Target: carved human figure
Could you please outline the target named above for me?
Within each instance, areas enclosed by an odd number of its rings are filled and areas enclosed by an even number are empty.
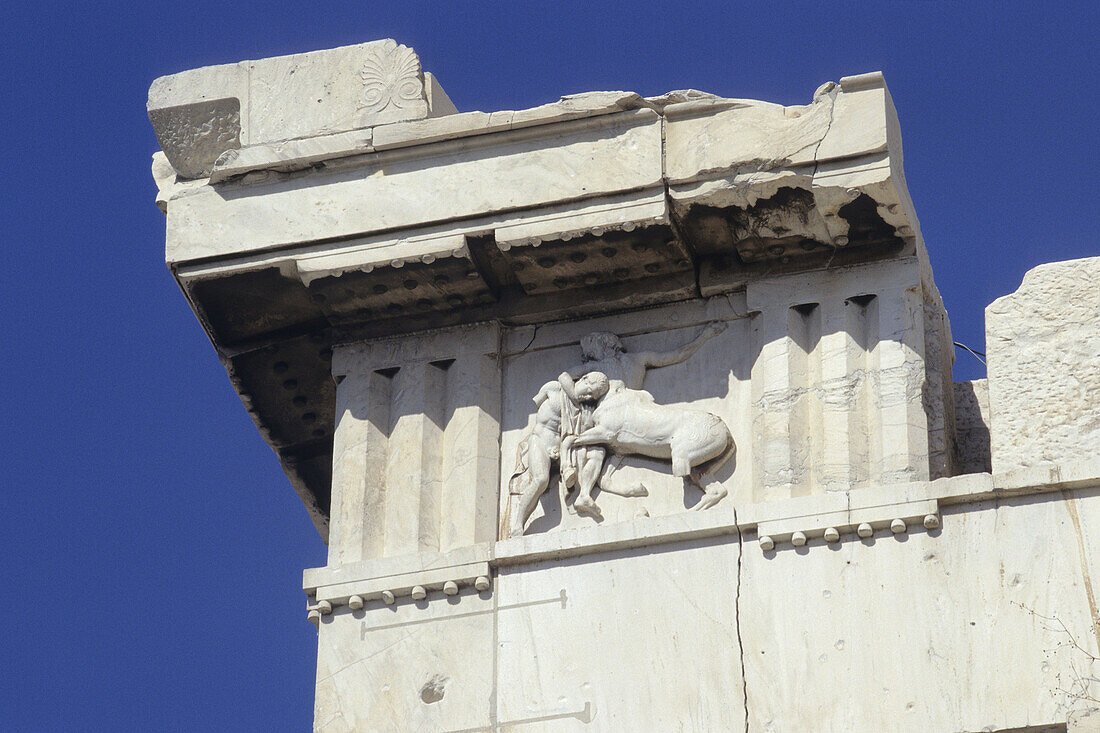
[[[560,439],[563,395],[559,384],[546,383],[534,398],[537,408],[534,424],[521,440],[517,448],[516,467],[508,483],[509,494],[501,524],[501,537],[506,538],[522,534],[526,519],[530,516],[539,497],[549,485],[552,463],[560,457]]]
[[[522,439],[517,451],[516,467],[509,482],[509,494],[501,529],[502,538],[521,535],[538,499],[548,486],[553,462],[559,461],[563,507],[566,491],[573,486],[578,486],[577,497],[571,510],[599,517],[599,510],[591,496],[597,484],[603,491],[624,496],[644,496],[648,491],[640,484],[619,488],[609,481],[615,467],[613,463],[605,462],[607,447],[603,445],[570,445],[563,453],[561,444],[564,438],[578,435],[591,426],[591,415],[594,405],[588,402],[567,399],[558,380],[545,383],[534,399],[537,406],[535,423]],[[725,324],[716,322],[707,325],[696,339],[671,352],[626,352],[618,336],[605,332],[597,332],[581,338],[582,363],[566,372],[573,380],[593,371],[599,371],[608,379],[609,389],[641,388],[647,370],[680,363],[689,358],[708,340],[724,330]]]
[[[716,321],[708,324],[696,338],[679,348],[669,352],[655,352],[649,351],[632,353],[626,351],[619,336],[608,332],[595,332],[580,339],[583,363],[566,371],[575,380],[588,372],[599,371],[607,376],[612,389],[619,385],[632,389],[642,389],[645,376],[649,369],[670,366],[684,362],[700,349],[703,344],[726,329],[726,323]]]
[[[707,509],[722,499],[728,492],[714,477],[714,473],[734,455],[735,446],[728,428],[719,417],[709,412],[656,404],[649,392],[623,387],[613,389],[609,378],[601,372],[590,372],[575,382],[567,372],[560,375],[559,380],[565,397],[577,404],[595,404],[589,419],[590,425],[579,434],[565,437],[562,443],[563,452],[577,446],[605,445],[618,454],[636,454],[671,461],[673,474],[693,483],[704,491],[704,496],[694,509]]]
[[[571,402],[565,397],[560,383],[555,380],[545,384],[534,398],[537,408],[535,423],[521,440],[517,450],[516,466],[509,483],[509,495],[501,525],[501,534],[503,538],[521,535],[538,499],[549,485],[553,462],[559,460],[565,414],[577,416],[575,423],[577,434],[591,425],[592,407]],[[645,496],[646,490],[641,484],[622,488],[612,486],[608,480],[611,471],[598,472],[601,467],[598,463],[595,467],[597,474],[593,480],[605,491],[623,496]],[[602,459],[606,449],[600,446],[580,450],[592,452],[598,451]]]

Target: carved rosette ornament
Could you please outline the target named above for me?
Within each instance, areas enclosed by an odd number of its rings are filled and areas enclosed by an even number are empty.
[[[362,108],[366,112],[377,113],[392,109],[407,109],[424,101],[420,61],[415,52],[405,45],[396,44],[391,46],[383,46],[371,52],[364,62],[360,74],[365,86]]]

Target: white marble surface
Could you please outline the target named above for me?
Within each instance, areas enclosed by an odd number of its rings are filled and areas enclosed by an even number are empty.
[[[494,674],[494,600],[467,588],[459,596],[447,597],[437,591],[424,601],[401,600],[389,607],[376,602],[357,612],[344,608],[324,618],[319,627],[317,684],[314,731],[445,731],[487,728],[493,704]]]
[[[752,373],[755,501],[839,490],[873,483],[888,484],[929,478],[929,417],[919,396],[937,390],[926,368],[925,287],[917,258],[752,281],[746,287],[748,307],[754,312]]]
[[[527,110],[457,114],[429,74],[419,74],[416,58],[390,40],[339,49],[184,72],[154,83],[149,109],[172,116],[188,105],[237,100],[239,135],[211,162],[197,121],[184,114],[162,139],[167,155],[157,158],[158,203],[167,213],[166,259],[218,348],[238,362],[243,349],[326,323],[341,330],[341,341],[497,318],[508,324],[544,323],[708,297],[739,298],[747,283],[791,270],[845,264],[896,247],[920,260],[924,251],[905,188],[894,111],[880,73],[824,84],[807,104],[788,107],[685,90],[647,99],[628,91],[591,92]],[[286,424],[285,396],[270,372],[230,365],[251,412],[277,452],[299,456],[304,441],[328,437],[328,420],[317,435]],[[947,430],[923,422],[907,408],[887,417],[897,460],[886,471],[919,478],[921,430],[929,434],[928,463],[937,467],[949,453]],[[325,505],[322,473],[287,458],[283,463],[310,508]],[[735,383],[710,374],[700,379],[732,396],[727,412],[748,413],[741,403],[742,358],[730,344],[723,355],[740,370]],[[375,100],[381,57],[399,61],[389,93],[401,95],[407,75],[410,107]],[[850,246],[844,207],[861,198],[860,227],[884,230],[866,248]],[[914,371],[892,386],[895,393],[930,387],[930,405],[937,410],[935,380]],[[208,178],[189,182],[175,169],[181,155],[211,166]],[[840,437],[834,445],[809,448],[827,454],[831,474],[844,474]],[[746,214],[744,207],[766,202],[781,191],[799,204]],[[720,208],[728,224],[694,221],[693,209]],[[779,484],[800,483],[782,475],[803,453],[789,451],[784,467],[768,466]],[[318,78],[331,83],[320,103],[303,97]],[[753,255],[752,267],[719,268],[718,259]],[[328,386],[322,366],[315,365],[301,381]],[[743,464],[755,435],[734,436]],[[935,291],[927,272],[921,272],[923,296]],[[264,313],[237,322],[236,308]],[[819,481],[820,486],[845,484],[844,475]],[[773,424],[761,442],[778,445]],[[258,295],[271,287],[281,295],[267,300]]]
[[[986,310],[986,330],[993,469],[999,472],[1020,466],[1087,458],[1100,453],[1100,257],[1044,264],[1027,272],[1018,291],[994,301]]]
[[[751,206],[776,194],[783,186],[811,191],[817,207],[810,217],[786,222],[820,241],[845,246],[848,241],[848,224],[837,212],[863,191],[876,200],[879,215],[905,237],[913,236],[920,228],[901,171],[901,141],[896,112],[881,72],[873,72],[822,84],[809,104],[789,107],[752,100],[711,99],[671,105],[666,108],[668,176],[671,197],[678,212],[694,204]]]
[[[628,353],[669,353],[696,339],[713,322],[726,327],[681,363],[648,370],[640,386],[660,405],[712,413],[731,430],[736,456],[715,475],[734,505],[929,479],[929,416],[920,394],[932,395],[938,386],[922,358],[927,346],[919,264],[914,257],[893,262],[753,281],[742,299],[731,295],[653,309],[529,328],[464,327],[340,347],[336,356],[339,419],[334,450],[333,563],[446,548],[491,539],[484,529],[503,515],[519,443],[533,421],[535,395],[562,372],[582,365],[579,339],[595,331],[606,331],[620,335]],[[564,512],[555,478],[537,506],[526,531],[536,533],[682,512],[699,502],[700,490],[676,477],[667,461],[634,455],[609,458],[617,468],[612,480],[619,488],[644,484],[647,496],[619,496],[603,490],[596,496],[601,518]]]
[[[1075,673],[1089,684],[1085,694],[1098,696],[1100,665],[1069,645],[1062,621],[1088,653],[1096,655],[1099,639],[1090,622],[1090,584],[1096,576],[1100,544],[1100,494],[1095,490],[964,505],[944,510],[942,530],[895,535],[881,530],[870,540],[849,539],[835,545],[812,539],[806,547],[769,553],[748,552],[743,555],[740,616],[747,681],[750,729],[781,731],[797,729],[901,731],[914,730],[997,730],[1065,721],[1071,713],[1099,706],[1061,690],[1073,690]]]
[[[590,724],[567,718],[526,726],[521,729],[576,731],[671,730],[732,730],[745,725],[735,609],[738,544],[733,538],[686,542],[665,553],[643,549],[588,556],[571,561],[511,567],[497,578],[500,608],[564,596],[564,603],[545,603],[498,611],[498,718],[500,722],[538,718],[550,712],[592,711]]]
[[[441,330],[430,336],[356,344],[336,349],[333,370],[339,378],[333,471],[329,565],[338,566],[386,557],[432,554],[469,547],[496,538],[496,497],[500,401],[499,329],[492,325]]]
[[[1092,731],[1100,705],[1087,699],[1100,693],[1099,638],[1090,621],[1096,599],[1092,585],[1100,550],[1100,479],[1092,478],[1095,487],[958,504],[944,509],[942,527],[895,535],[884,528],[868,539],[845,538],[837,544],[811,538],[806,546],[763,553],[734,534],[500,566],[491,591],[446,596],[436,589],[422,602],[370,603],[361,611],[338,610],[320,621],[317,730],[742,730],[834,730],[1005,730],[1070,722],[1069,731]]]
[[[434,143],[413,153],[402,150],[378,153],[353,170],[324,172],[307,187],[294,179],[250,186],[233,196],[209,186],[168,203],[168,261],[232,254],[332,237],[358,236],[381,230],[414,227],[471,216],[661,185],[661,127],[659,117],[651,110],[639,110],[574,122],[571,144],[561,146],[563,130],[547,133],[510,132],[504,142],[495,135],[489,150],[486,143]],[[485,185],[471,185],[472,181],[492,182]]]

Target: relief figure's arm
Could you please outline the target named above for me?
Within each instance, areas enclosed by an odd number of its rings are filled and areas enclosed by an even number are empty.
[[[647,368],[658,368],[682,363],[689,358],[707,341],[725,330],[727,324],[716,321],[707,325],[699,336],[690,342],[677,349],[670,352],[645,352],[639,355],[643,360]]]
[[[564,393],[569,400],[574,404],[579,404],[580,401],[577,396],[575,390],[575,384],[574,379],[569,372],[564,372],[558,376],[558,382],[561,386]]]
[[[571,448],[577,446],[590,446],[604,444],[609,444],[615,435],[599,425],[598,425],[585,430],[578,435],[565,437],[563,444]]]
[[[555,382],[548,382],[542,386],[538,393],[533,399],[536,405],[537,406],[541,406],[549,397],[552,391],[556,389],[559,385]]]

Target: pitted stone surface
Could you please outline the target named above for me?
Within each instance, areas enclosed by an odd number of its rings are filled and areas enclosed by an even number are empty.
[[[986,309],[987,347],[992,443],[992,464],[995,471],[1091,457],[1100,452],[1100,257],[1045,264],[1028,271],[1018,291],[995,301]]]
[[[240,147],[241,133],[241,102],[236,97],[218,99],[149,110],[149,116],[169,161],[178,173],[185,178],[199,178],[208,174],[216,160],[225,153]]]

